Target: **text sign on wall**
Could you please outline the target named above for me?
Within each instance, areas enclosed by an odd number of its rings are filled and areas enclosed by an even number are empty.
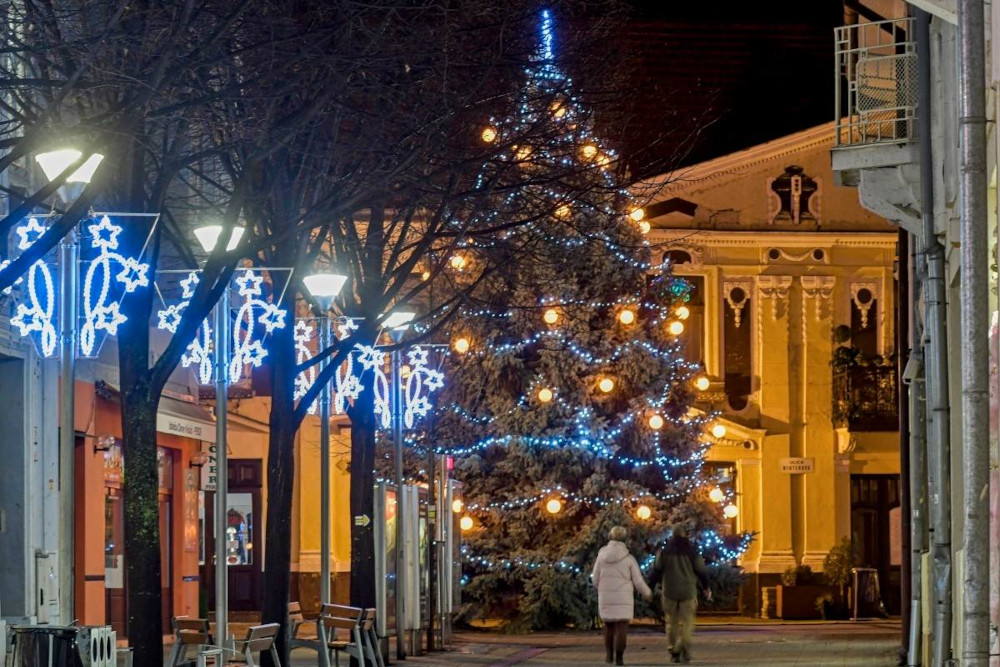
[[[216,446],[214,443],[202,442],[202,451],[208,453],[208,459],[201,469],[201,489],[205,491],[216,491],[218,472],[218,466],[216,452]]]
[[[780,467],[780,471],[784,473],[795,474],[809,473],[814,472],[815,466],[815,458],[806,458],[794,457],[792,458],[782,458],[779,463]]]
[[[210,425],[176,416],[158,412],[157,417],[157,431],[167,433],[199,440],[211,442],[215,440],[215,429],[214,425]]]

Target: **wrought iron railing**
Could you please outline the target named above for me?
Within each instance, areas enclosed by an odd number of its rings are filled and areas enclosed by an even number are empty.
[[[895,431],[899,428],[897,368],[895,363],[885,364],[871,361],[870,365],[860,365],[834,370],[833,379],[833,420],[836,427],[846,426],[852,431]]]
[[[902,143],[915,138],[918,95],[917,57],[916,43],[913,39],[913,19],[905,18],[844,26],[835,28],[836,74],[835,82],[837,146],[846,146],[888,143]]]

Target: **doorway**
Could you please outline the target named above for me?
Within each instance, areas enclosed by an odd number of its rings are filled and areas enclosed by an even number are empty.
[[[260,610],[261,600],[262,559],[260,549],[264,537],[260,530],[262,495],[262,462],[258,459],[233,459],[228,462],[227,537],[223,556],[228,565],[229,610],[239,612],[252,612]],[[214,493],[206,494],[205,507],[206,542],[210,549],[203,580],[210,583],[208,599],[209,605],[215,607],[214,570],[211,564],[215,561],[216,548],[214,531],[215,507]]]
[[[899,488],[899,477],[895,475],[851,475],[851,524],[852,542],[858,567],[869,567],[878,570],[883,602],[889,614],[896,615],[900,613],[902,545],[901,534],[901,513]]]

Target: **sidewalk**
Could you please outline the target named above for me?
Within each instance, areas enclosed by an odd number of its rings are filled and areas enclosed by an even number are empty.
[[[699,624],[696,632],[693,664],[709,666],[718,665],[806,665],[810,667],[843,666],[889,667],[896,664],[896,653],[899,643],[899,625],[897,621],[851,623],[728,623],[714,622]],[[576,667],[603,665],[603,646],[598,631],[514,635],[486,632],[465,632],[457,634],[452,650],[421,656],[411,656],[403,663],[393,662],[401,667]],[[648,626],[632,628],[625,658],[626,665],[655,666],[670,664],[664,635]],[[290,667],[316,666],[315,653],[298,649],[293,655]]]

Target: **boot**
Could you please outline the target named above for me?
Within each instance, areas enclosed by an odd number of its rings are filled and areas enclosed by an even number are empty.
[[[609,648],[606,651],[606,663],[610,665],[611,664],[613,664],[614,660],[613,649]]]
[[[624,665],[623,659],[624,651],[619,651],[617,652],[616,653],[616,660],[615,662],[616,666],[621,667]]]

